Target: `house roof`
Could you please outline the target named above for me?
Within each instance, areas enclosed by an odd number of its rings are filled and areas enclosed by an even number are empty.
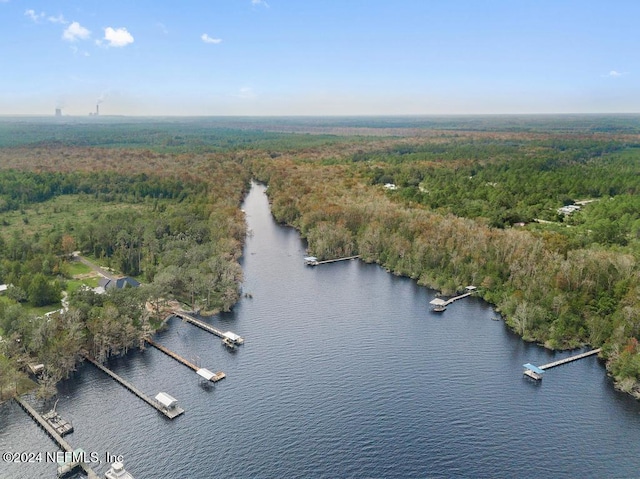
[[[125,276],[117,279],[101,278],[99,281],[99,286],[103,287],[105,290],[114,288],[121,289],[128,286],[135,287],[140,286],[140,283],[131,277]]]
[[[430,300],[430,304],[437,306],[447,305],[446,304],[448,303],[446,301],[440,298],[436,298],[431,301]]]

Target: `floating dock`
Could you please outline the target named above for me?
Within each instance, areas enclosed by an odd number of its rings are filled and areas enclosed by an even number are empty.
[[[327,264],[336,262],[343,261],[351,260],[360,258],[360,255],[355,255],[353,256],[345,257],[333,259],[319,261],[316,257],[310,256],[304,258],[305,264],[309,266],[315,266],[323,264]]]
[[[138,397],[156,409],[170,419],[172,419],[184,413],[184,409],[176,406],[171,408],[167,408],[165,407],[157,401],[149,397],[144,393],[133,385],[112,371],[96,361],[87,355],[84,355],[84,358],[96,367],[108,375]]]
[[[597,354],[601,352],[601,347],[596,349],[592,350],[556,361],[539,366],[535,366],[529,363],[522,366],[525,368],[523,374],[535,380],[541,380],[545,370],[549,369]]]
[[[36,421],[36,422],[59,447],[66,453],[71,454],[71,457],[81,457],[84,455],[82,450],[74,450],[68,442],[62,438],[62,436],[30,405],[26,401],[19,397],[15,397],[14,399],[24,411]],[[59,477],[70,473],[79,468],[82,469],[89,479],[99,479],[99,476],[83,461],[73,461],[71,462],[59,465],[58,472]]]
[[[150,345],[182,364],[193,370],[200,376],[212,382],[217,382],[226,377],[225,373],[221,371],[214,373],[204,368],[200,368],[174,352],[148,338],[146,342]]]
[[[177,311],[173,313],[177,317],[206,331],[223,339],[231,342],[235,345],[240,345],[244,343],[244,339],[238,335],[229,331],[224,332],[215,328],[204,322],[199,320],[187,313],[183,311]]]

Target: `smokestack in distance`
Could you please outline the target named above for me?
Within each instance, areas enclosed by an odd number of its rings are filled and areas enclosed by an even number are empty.
[[[95,115],[98,116],[99,114],[99,104],[96,104],[96,111]]]

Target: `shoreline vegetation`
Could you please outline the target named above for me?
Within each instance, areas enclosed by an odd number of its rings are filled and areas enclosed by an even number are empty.
[[[139,347],[160,327],[167,313],[167,300],[180,300],[194,309],[227,311],[237,302],[242,274],[239,262],[245,237],[245,219],[239,208],[249,186],[249,175],[236,159],[223,155],[207,154],[180,155],[155,153],[148,150],[112,150],[72,147],[0,149],[0,222],[0,283],[7,287],[0,297],[0,396],[6,398],[25,390],[24,384],[36,365],[45,365],[37,375],[37,395],[44,397],[55,395],[57,383],[75,370],[85,352],[101,361]],[[93,292],[99,278],[74,259],[74,251],[79,251],[104,268],[137,279],[141,286],[109,289],[103,294]],[[66,295],[67,307],[60,308],[63,291]]]
[[[468,283],[478,286],[479,294],[498,309],[508,326],[522,338],[552,349],[572,349],[587,345],[604,348],[601,355],[616,388],[640,399],[640,190],[640,116],[608,116],[424,118],[268,119],[102,120],[96,124],[72,120],[62,125],[43,119],[18,123],[0,120],[0,284],[13,285],[0,298],[0,396],[14,393],[28,363],[46,364],[38,388],[43,397],[55,393],[55,384],[74,369],[82,349],[102,360],[138,346],[160,325],[163,301],[175,298],[202,310],[229,310],[239,298],[240,265],[246,225],[239,206],[252,178],[267,184],[274,219],[297,229],[308,242],[310,253],[322,259],[359,254],[364,261],[377,263],[392,272],[449,295]],[[99,296],[80,287],[88,282],[67,258],[76,249],[144,284]],[[62,290],[68,292],[69,311],[46,318],[30,313],[60,302]],[[561,212],[561,206],[572,206],[570,214]]]

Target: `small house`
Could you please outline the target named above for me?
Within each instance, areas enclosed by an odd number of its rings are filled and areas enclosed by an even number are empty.
[[[136,287],[141,286],[139,282],[132,278],[127,276],[115,279],[103,278],[99,280],[99,287],[103,288],[105,292],[110,289],[122,289],[126,287]]]
[[[574,205],[569,205],[561,207],[557,211],[559,214],[568,215],[580,210],[581,208],[580,206],[573,204]]]
[[[6,284],[0,284],[0,293],[6,292],[8,288],[8,285]]]

